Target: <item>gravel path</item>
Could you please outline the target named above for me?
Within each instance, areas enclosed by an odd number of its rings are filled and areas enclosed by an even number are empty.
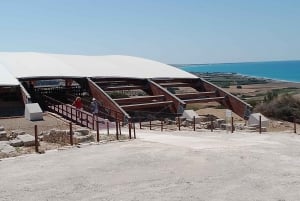
[[[174,201],[178,200],[233,201],[288,201],[299,200],[300,194],[300,136],[289,133],[280,134],[266,133],[261,135],[248,133],[228,134],[221,132],[173,132],[140,131],[137,140],[95,145],[87,145],[80,148],[76,147],[64,150],[47,152],[42,155],[26,155],[14,158],[0,160],[0,200],[64,201],[71,200],[104,200],[108,201],[133,200],[167,200]]]

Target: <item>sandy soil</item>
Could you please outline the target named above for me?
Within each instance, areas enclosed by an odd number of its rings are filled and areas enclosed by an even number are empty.
[[[268,201],[299,200],[300,194],[299,190],[300,186],[300,136],[292,134],[279,134],[269,133],[260,135],[251,133],[227,134],[223,132],[173,132],[167,133],[144,131],[139,131],[138,139],[132,141],[76,147],[59,151],[51,151],[41,155],[36,154],[0,160],[0,200],[62,201],[73,200],[103,200],[107,201],[148,200],[174,201],[178,200],[201,201]]]
[[[243,88],[239,89],[235,86],[230,86],[230,88],[223,89],[231,93],[238,94],[242,94],[252,96],[256,95],[259,93],[267,93],[267,92],[272,90],[273,89],[293,88],[299,88],[300,90],[300,83],[282,82],[275,81],[271,81],[271,82],[264,84],[258,84],[246,85],[242,85],[242,87]]]

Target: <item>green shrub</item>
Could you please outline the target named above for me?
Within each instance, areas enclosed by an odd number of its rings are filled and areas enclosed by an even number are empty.
[[[288,121],[295,117],[300,120],[300,100],[288,94],[287,94],[280,96],[276,97],[272,97],[272,100],[262,103],[256,106],[254,110],[255,112],[259,112],[265,115],[265,116]]]

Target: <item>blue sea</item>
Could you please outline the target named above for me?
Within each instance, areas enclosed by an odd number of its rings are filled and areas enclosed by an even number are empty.
[[[300,61],[274,61],[270,62],[256,62],[234,63],[210,64],[193,64],[177,65],[179,68],[188,72],[198,72],[203,73],[207,72],[211,73],[214,72],[231,73],[235,73],[249,76],[265,78],[293,82],[300,82]]]

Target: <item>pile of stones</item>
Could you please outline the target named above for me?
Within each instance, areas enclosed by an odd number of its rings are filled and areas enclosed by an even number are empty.
[[[43,132],[40,133],[40,140],[51,143],[68,144],[70,143],[70,131],[68,130],[51,129],[51,130]],[[77,129],[72,132],[73,139],[73,143],[76,144],[82,143],[85,142],[90,142],[94,141],[94,135],[90,133],[91,132],[87,129]]]
[[[16,152],[15,146],[16,147],[25,147],[34,146],[35,144],[35,140],[34,136],[25,133],[24,131],[20,130],[14,130],[9,134],[6,132],[3,126],[0,126],[0,152],[7,154],[14,153],[12,152]]]

